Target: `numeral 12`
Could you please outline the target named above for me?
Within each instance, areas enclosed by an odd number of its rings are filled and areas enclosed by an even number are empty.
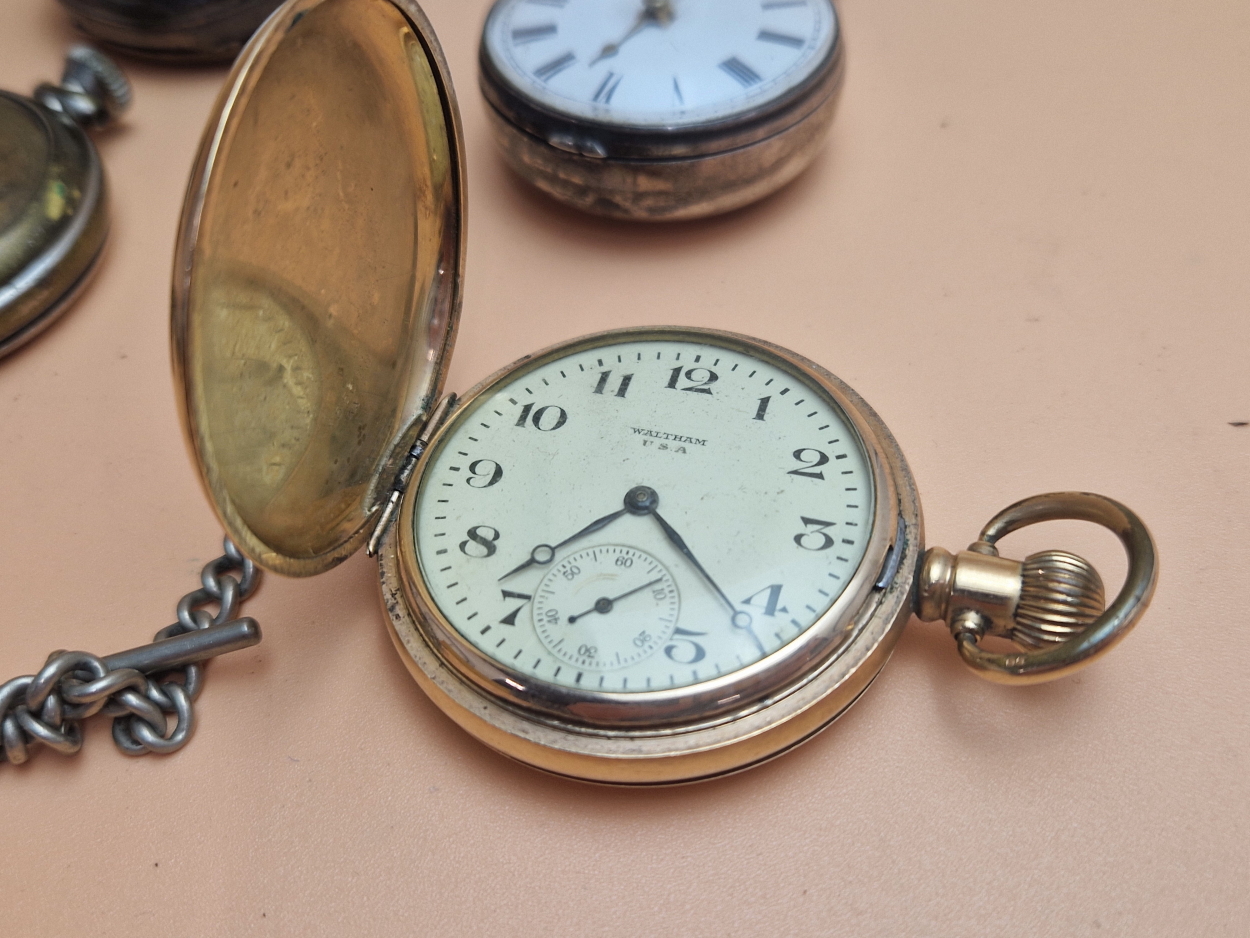
[[[684,376],[686,381],[693,382],[691,386],[678,388],[678,382],[682,377],[682,368],[679,366],[672,369],[666,388],[711,395],[713,393],[710,386],[718,380],[718,374],[706,368],[691,368],[686,370]]]

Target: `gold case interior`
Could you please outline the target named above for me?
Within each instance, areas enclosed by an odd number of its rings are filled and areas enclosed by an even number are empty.
[[[187,432],[211,500],[231,537],[264,567],[286,574],[315,574],[348,557],[367,538],[376,509],[441,386],[458,316],[463,240],[463,164],[456,106],[436,42],[417,6],[398,0],[296,0],[279,9],[244,51],[219,101],[190,184],[176,258],[173,319],[174,353]]]
[[[186,202],[174,278],[173,347],[187,434],[213,503],[230,536],[261,565],[284,574],[315,574],[348,557],[369,536],[380,504],[441,387],[458,317],[463,259],[463,162],[455,101],[437,43],[419,8],[408,0],[291,0],[266,23],[238,60],[203,143]],[[888,528],[864,563],[874,577],[901,517],[906,535],[900,572],[886,588],[834,615],[853,623],[854,636],[827,659],[747,709],[657,732],[592,733],[487,696],[428,640],[438,612],[410,585],[417,558],[401,533],[411,522],[411,496],[381,543],[383,595],[395,641],[417,681],[452,718],[492,748],[548,771],[595,781],[623,784],[670,784],[736,771],[778,754],[816,732],[854,701],[884,664],[910,611],[911,585],[922,542],[920,511],[910,474],[894,440],[869,407],[836,377],[791,352],[741,337],[719,334],[783,357],[831,393],[854,421],[875,468],[879,500],[888,500]]]

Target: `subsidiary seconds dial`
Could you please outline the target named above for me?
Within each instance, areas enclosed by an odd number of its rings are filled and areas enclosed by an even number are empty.
[[[557,563],[538,585],[533,604],[533,622],[539,638],[552,654],[571,665],[595,671],[618,669],[639,661],[656,651],[673,634],[679,610],[679,593],[671,575],[657,559],[635,548],[613,545],[584,549]]]

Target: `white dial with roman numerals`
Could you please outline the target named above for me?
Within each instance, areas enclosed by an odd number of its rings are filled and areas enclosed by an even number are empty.
[[[557,112],[590,121],[634,127],[671,129],[730,119],[785,97],[818,70],[836,43],[838,24],[831,0],[502,0],[492,9],[484,34],[484,48],[499,73],[520,93]]]
[[[612,335],[538,357],[505,373],[456,413],[426,458],[410,523],[419,569],[432,602],[461,639],[503,671],[513,685],[624,694],[686,687],[724,678],[782,651],[811,628],[840,596],[863,561],[874,519],[874,481],[863,444],[839,403],[808,377],[748,345],[685,332],[671,337]]]

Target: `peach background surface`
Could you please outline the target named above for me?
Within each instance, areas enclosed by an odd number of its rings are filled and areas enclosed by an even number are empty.
[[[471,203],[466,305],[448,388],[462,390],[524,352],[608,326],[686,323],[751,333],[806,353],[855,386],[883,416],[908,454],[925,503],[928,543],[961,549],[995,510],[1029,493],[1070,488],[1100,491],[1132,505],[1154,529],[1163,570],[1152,611],[1112,656],[1069,680],[1022,690],[992,686],[964,671],[943,628],[912,622],[891,662],[857,707],[811,743],[765,767],[709,784],[650,792],[607,790],[550,778],[492,754],[450,723],[413,684],[385,633],[374,564],[362,555],[311,581],[270,578],[247,609],[263,623],[265,642],[211,667],[196,739],[175,757],[129,759],[112,748],[106,719],[93,722],[77,758],[40,750],[26,767],[0,766],[0,933],[7,935],[813,935],[892,936],[1246,935],[1250,918],[1250,702],[1245,579],[1250,563],[1250,426],[1250,315],[1250,57],[1250,5],[1230,0],[1017,3],[844,0],[848,77],[832,139],[810,171],[775,197],[722,219],[667,227],[632,226],[586,218],[546,201],[510,177],[492,151],[475,79],[475,47],[487,0],[427,0],[426,9],[447,51],[465,115]],[[224,69],[170,70],[128,61],[137,100],[124,125],[99,140],[113,188],[114,234],[100,277],[64,321],[0,367],[0,678],[32,672],[55,647],[108,653],[148,641],[218,547],[220,532],[186,456],[171,391],[167,324],[170,262],[178,210],[194,149]],[[0,15],[0,87],[23,90],[56,75],[72,30],[52,0],[4,0]],[[1110,536],[1059,525],[1014,537],[1017,554],[1051,545],[1086,550],[1113,582],[1124,569]]]

